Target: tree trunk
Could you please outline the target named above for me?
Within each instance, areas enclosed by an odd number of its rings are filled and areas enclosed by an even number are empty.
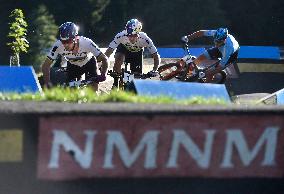
[[[19,54],[15,54],[15,55],[10,56],[10,66],[20,66],[20,63]]]

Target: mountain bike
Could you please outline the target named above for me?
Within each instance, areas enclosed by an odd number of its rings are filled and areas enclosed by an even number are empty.
[[[84,80],[71,80],[71,81],[64,84],[63,85],[64,87],[77,88],[82,88],[87,86],[93,83],[97,82],[96,79],[96,77],[92,77]]]
[[[51,68],[51,81],[53,85],[55,85],[63,87],[77,88],[81,88],[86,87],[86,86],[91,84],[97,82],[97,78],[96,77],[92,77],[85,79],[75,79],[68,82],[67,79],[67,68],[65,67],[57,67],[55,68]]]
[[[161,80],[170,80],[175,79],[179,81],[190,82],[211,83],[223,84],[226,80],[227,75],[225,71],[224,70],[213,72],[217,69],[216,68],[219,63],[219,60],[215,63],[204,68],[200,68],[195,64],[193,62],[196,57],[191,55],[190,51],[189,50],[188,44],[185,44],[184,47],[186,54],[183,58],[180,59],[176,62],[162,65],[158,68],[158,72]],[[213,76],[211,80],[208,80],[208,77],[205,76],[211,73],[213,73]]]
[[[133,91],[134,87],[133,83],[134,79],[146,79],[154,77],[152,76],[148,73],[144,74],[145,73],[140,73],[128,71],[127,68],[128,64],[125,64],[125,68],[122,68],[120,73],[109,70],[107,74],[114,78],[114,79],[118,82],[113,84],[118,90]]]

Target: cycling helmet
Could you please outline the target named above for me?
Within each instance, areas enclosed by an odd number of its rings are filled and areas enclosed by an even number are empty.
[[[76,36],[77,34],[78,36],[78,32],[79,28],[77,25],[72,22],[66,22],[62,24],[59,28],[59,36],[61,41],[67,41],[74,40]]]
[[[228,29],[226,28],[218,28],[215,33],[214,36],[214,41],[219,42],[219,41],[223,41],[227,38],[228,34]]]
[[[133,19],[129,20],[126,24],[125,29],[127,33],[127,35],[134,35],[139,33],[140,31],[141,33],[142,27],[142,23],[137,19]]]

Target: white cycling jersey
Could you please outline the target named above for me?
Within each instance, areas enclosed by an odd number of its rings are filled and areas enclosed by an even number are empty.
[[[79,47],[78,51],[79,52],[75,54],[71,51],[67,51],[64,47],[60,40],[57,40],[50,51],[47,56],[50,60],[56,60],[59,54],[64,57],[64,59],[72,64],[76,65],[81,67],[85,65],[92,57],[93,56],[97,57],[98,56],[102,53],[99,47],[90,39],[82,36],[78,36]]]
[[[236,40],[232,35],[228,34],[228,36],[225,41],[225,44],[222,46],[217,48],[219,49],[219,50],[222,54],[222,58],[220,62],[221,65],[226,65],[230,57],[233,53],[239,49],[239,44]],[[204,32],[204,36],[214,36],[214,35],[216,32],[216,30],[205,30]]]
[[[129,40],[127,36],[127,34],[125,30],[123,30],[116,35],[113,40],[109,45],[110,48],[115,49],[117,48],[119,44],[121,44],[125,46],[127,50],[128,50],[131,52],[136,52],[141,51],[144,47],[148,49],[151,54],[153,54],[157,52],[157,48],[154,45],[152,40],[148,37],[146,33],[142,32],[140,32],[138,38],[136,42],[132,43]]]

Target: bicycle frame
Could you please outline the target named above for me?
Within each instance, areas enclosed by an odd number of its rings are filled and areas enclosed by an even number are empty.
[[[127,70],[127,64],[125,64],[125,68],[122,68],[120,73],[116,72],[114,72],[111,70],[108,71],[107,75],[109,75],[114,78],[118,78],[118,89],[123,90],[131,90],[131,83],[132,83],[134,79],[144,79],[151,78],[151,76],[147,73],[148,74],[140,73],[133,73]]]
[[[220,83],[224,81],[226,78],[226,73],[222,71],[213,72],[217,69],[216,68],[219,63],[219,61],[215,63],[204,68],[200,68],[194,63],[193,62],[195,58],[191,54],[189,50],[189,48],[187,44],[184,45],[184,50],[186,51],[186,55],[175,63],[171,63],[163,65],[158,68],[158,71],[160,75],[161,80],[169,80],[175,78],[176,78],[181,81],[190,82],[211,82],[211,79],[210,81],[206,80],[206,75],[210,75],[211,72],[213,76],[217,74],[221,74],[222,78],[220,82]]]
[[[69,87],[79,87],[91,84],[92,83],[94,82],[90,80],[79,80],[77,81],[73,81],[69,82]]]
[[[188,68],[191,63],[192,65],[193,59],[194,61],[194,56],[192,56],[189,50],[189,48],[187,44],[184,45],[184,50],[186,51],[186,55],[175,63],[166,64],[159,67],[158,70],[161,80],[169,80],[173,78],[178,75],[183,74],[191,74],[195,73]],[[197,66],[195,66],[195,69],[197,69]]]

